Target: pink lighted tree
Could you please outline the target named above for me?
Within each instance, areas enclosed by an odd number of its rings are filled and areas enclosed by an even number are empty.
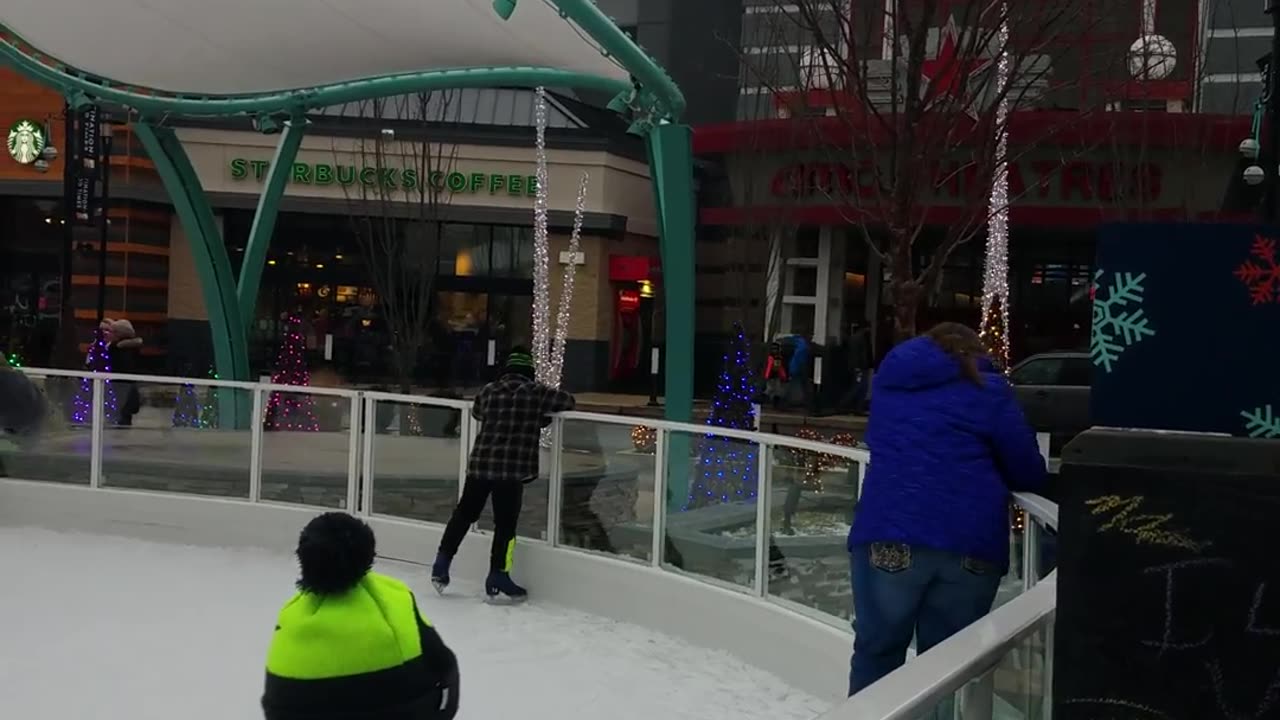
[[[317,432],[319,427],[315,412],[313,399],[309,394],[272,391],[266,411],[265,427],[269,430]],[[272,380],[273,384],[281,385],[310,386],[310,376],[305,357],[305,341],[301,331],[301,319],[291,316],[286,320],[285,331]]]

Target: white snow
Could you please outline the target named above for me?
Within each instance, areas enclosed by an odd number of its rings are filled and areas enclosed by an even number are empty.
[[[25,528],[0,528],[0,718],[126,720],[248,720],[262,717],[259,705],[266,648],[279,607],[290,596],[296,571],[292,556],[264,551],[181,546]],[[527,720],[690,720],[809,719],[827,708],[824,703],[723,652],[704,649],[642,628],[536,602],[536,584],[528,580],[535,599],[520,607],[493,607],[479,601],[479,587],[461,587],[442,599],[431,590],[422,567],[380,560],[377,567],[410,583],[428,617],[459,656],[462,679],[460,720],[518,717]]]

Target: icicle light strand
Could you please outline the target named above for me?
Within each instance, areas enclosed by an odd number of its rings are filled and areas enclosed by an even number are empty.
[[[995,164],[989,198],[987,250],[984,270],[982,332],[984,343],[1007,372],[1009,366],[1010,320],[1008,282],[1009,278],[1008,235],[1009,202],[1008,193],[1008,124],[1009,106],[1007,90],[1010,81],[1009,32],[1006,3],[1001,3],[1002,21],[998,35],[1000,51],[996,71],[996,80],[999,99],[996,111],[996,128],[997,136]]]
[[[547,108],[545,87],[538,87],[535,91],[535,173],[536,183],[534,209],[534,264],[533,335],[531,353],[534,358],[536,380],[545,384],[549,378],[550,364],[549,328],[550,318],[549,248],[548,227],[548,173],[546,147]]]
[[[557,307],[557,314],[549,380],[554,387],[559,387],[562,377],[571,312],[571,308],[577,265],[575,259],[581,247],[581,237],[589,179],[589,174],[584,172],[581,177],[576,202],[573,226],[568,248],[570,259],[564,270],[562,287]]]

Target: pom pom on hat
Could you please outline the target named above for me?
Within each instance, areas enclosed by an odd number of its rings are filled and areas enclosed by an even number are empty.
[[[318,516],[309,522],[301,533],[296,553],[299,563],[301,575],[297,583],[299,590],[320,595],[335,595],[344,593],[355,587],[373,567],[377,543],[373,531],[365,522],[343,512],[330,512]]]

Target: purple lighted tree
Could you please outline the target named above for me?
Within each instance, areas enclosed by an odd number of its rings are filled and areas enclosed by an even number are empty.
[[[86,358],[85,367],[91,372],[108,373],[112,372],[105,333],[101,330],[96,330]],[[72,422],[76,424],[91,424],[92,418],[93,380],[86,378],[81,381],[80,386],[73,399],[72,410]],[[105,382],[105,419],[109,422],[115,422],[117,417],[117,405],[115,395],[110,382]]]
[[[314,432],[319,430],[312,398],[309,394],[272,392],[266,411],[266,429],[273,430]],[[301,332],[301,320],[296,317],[289,317],[286,322],[284,338],[281,345],[271,383],[281,385],[310,386],[310,376],[305,357],[305,341]]]

